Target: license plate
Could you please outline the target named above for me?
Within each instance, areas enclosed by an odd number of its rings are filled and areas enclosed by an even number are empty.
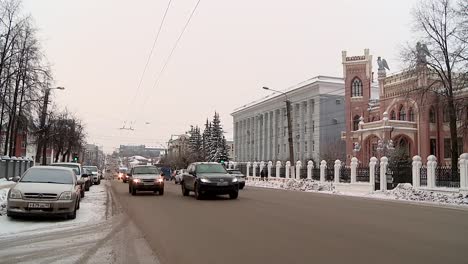
[[[153,185],[155,184],[151,182],[151,183],[144,182],[144,185]]]
[[[50,208],[50,204],[46,203],[29,203],[28,206],[30,208],[42,209],[46,208]]]
[[[218,181],[217,186],[226,186],[230,183],[226,182],[219,182]]]

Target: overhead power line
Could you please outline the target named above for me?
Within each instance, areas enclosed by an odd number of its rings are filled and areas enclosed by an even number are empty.
[[[154,83],[151,89],[155,89],[158,85],[162,75],[168,64],[175,50],[178,46],[179,43],[182,38],[183,34],[185,33],[187,28],[190,23],[201,0],[198,0],[182,30],[170,52],[169,56],[167,57],[163,66],[158,74]],[[143,104],[141,109],[145,109],[144,108],[148,100],[148,96]]]
[[[158,28],[158,30],[155,38],[153,42],[152,47],[148,56],[142,73],[140,77],[138,85],[132,100],[130,101],[129,110],[132,104],[133,105],[138,95],[145,75],[150,62],[160,35],[163,26],[169,9],[172,1],[173,0],[169,0],[168,4],[167,5],[162,19]]]

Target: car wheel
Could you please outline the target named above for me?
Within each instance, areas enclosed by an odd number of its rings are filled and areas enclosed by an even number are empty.
[[[131,193],[132,195],[136,195],[136,193],[137,193],[135,188],[131,188]]]
[[[164,189],[160,189],[158,192],[160,196],[164,195]]]
[[[237,199],[238,197],[238,192],[236,191],[232,192],[229,194],[230,199]]]
[[[202,194],[200,193],[199,186],[197,183],[194,187],[194,191],[195,197],[197,200],[202,200],[203,198]]]
[[[68,219],[75,219],[76,217],[77,210],[75,206],[75,208],[74,211],[67,216]]]
[[[85,197],[85,193],[83,189],[82,188],[80,192],[81,194],[81,198],[84,198]]]
[[[243,189],[245,185],[243,184],[241,185],[239,185],[239,189],[243,190],[241,189]]]
[[[131,188],[131,184],[129,184],[128,192],[131,193],[132,192]]]
[[[181,187],[183,196],[188,196],[189,194],[189,190],[186,189],[185,184],[184,182],[181,182]]]
[[[81,199],[78,199],[77,204],[78,202],[77,209],[78,211],[80,209],[80,205]]]
[[[89,191],[90,189],[90,184],[86,183],[88,184],[85,184],[85,191]]]

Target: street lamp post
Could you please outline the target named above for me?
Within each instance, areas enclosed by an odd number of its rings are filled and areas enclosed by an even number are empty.
[[[41,152],[42,150],[42,164],[46,166],[46,160],[47,140],[45,126],[47,113],[47,109],[49,100],[50,90],[56,89],[59,90],[63,90],[66,88],[62,87],[56,87],[54,88],[46,88],[45,91],[43,106],[41,115],[40,126],[40,131],[36,155],[36,162],[38,163],[40,162]]]
[[[291,110],[291,103],[288,98],[287,94],[284,92],[278,91],[267,87],[263,87],[263,89],[268,90],[279,93],[285,95],[286,101],[285,99],[287,116],[288,134],[289,152],[290,160],[293,165],[293,167],[295,163],[293,145],[292,123]]]

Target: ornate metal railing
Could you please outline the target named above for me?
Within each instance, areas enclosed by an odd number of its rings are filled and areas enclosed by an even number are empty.
[[[318,167],[314,167],[312,170],[312,179],[316,180],[320,180],[320,168]]]
[[[357,173],[356,177],[356,181],[359,182],[369,182],[370,176],[369,178],[370,169],[369,167],[363,166],[358,166],[356,172]]]
[[[437,166],[435,170],[436,186],[439,187],[444,187],[459,188],[460,186],[460,180],[459,173],[454,174],[451,167],[449,166]]]
[[[427,167],[423,166],[420,169],[420,185],[423,186],[427,186]]]
[[[333,181],[334,179],[334,169],[332,166],[330,169],[328,166],[325,170],[325,180],[328,181]]]
[[[349,183],[351,180],[351,168],[347,166],[342,166],[340,169],[340,182],[342,182]]]

